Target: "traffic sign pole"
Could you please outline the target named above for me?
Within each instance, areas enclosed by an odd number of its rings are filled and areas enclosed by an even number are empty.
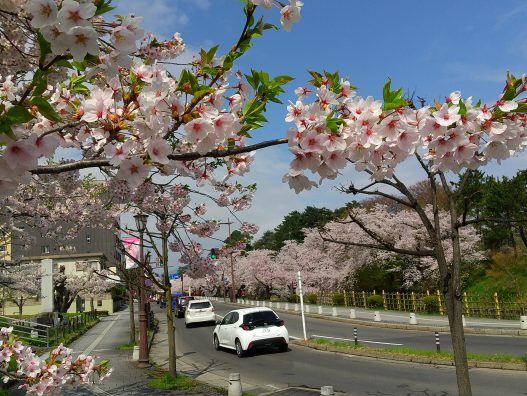
[[[303,294],[302,281],[302,277],[300,271],[297,272],[298,285],[300,300],[301,309],[301,313],[303,329],[304,340],[307,340],[306,331],[305,318],[304,311]]]

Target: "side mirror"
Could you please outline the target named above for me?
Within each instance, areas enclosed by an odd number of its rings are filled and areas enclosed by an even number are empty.
[[[221,324],[221,320],[216,320],[215,323],[216,325],[220,325]]]

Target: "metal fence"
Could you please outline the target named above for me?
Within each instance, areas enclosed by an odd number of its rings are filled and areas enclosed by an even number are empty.
[[[86,326],[89,321],[97,319],[97,311],[85,312],[75,316],[69,317],[65,317],[61,320],[49,325],[34,320],[34,318],[30,319],[20,319],[4,316],[0,316],[0,327],[13,327],[13,333],[17,336],[25,343],[37,347],[51,347],[53,344],[58,345],[60,340],[65,338],[67,335],[77,331]]]
[[[444,300],[439,290],[422,293],[408,293],[377,291],[355,291],[328,292],[321,292],[311,296],[312,303],[323,305],[340,305],[365,308],[371,307],[373,300],[380,305],[382,300],[382,306],[377,306],[386,310],[391,310],[411,312],[427,312],[445,315],[446,311]],[[500,319],[517,319],[522,315],[527,315],[527,297],[520,294],[500,294],[496,293],[486,295],[464,293],[462,299],[464,316],[469,316]],[[380,297],[370,298],[375,295]]]

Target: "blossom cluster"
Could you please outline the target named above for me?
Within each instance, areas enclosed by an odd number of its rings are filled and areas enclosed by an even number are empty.
[[[108,377],[112,371],[108,366],[108,360],[97,363],[95,356],[81,354],[77,358],[73,358],[71,349],[61,345],[51,351],[49,358],[44,360],[34,353],[31,347],[25,345],[12,334],[13,327],[0,329],[1,350],[0,355],[0,367],[4,375],[4,382],[15,379],[25,382],[19,387],[25,389],[28,395],[40,395],[51,394],[64,385],[71,382],[82,383],[89,383],[96,373],[101,381]]]
[[[416,152],[431,164],[432,171],[436,170],[457,172],[464,168],[474,169],[494,159],[500,161],[521,150],[527,145],[527,116],[518,110],[519,103],[524,106],[523,99],[515,102],[514,98],[526,91],[526,82],[510,77],[503,95],[491,106],[474,102],[472,98],[462,99],[460,92],[454,92],[446,98],[445,103],[416,109],[400,97],[396,98],[398,105],[387,106],[387,98],[383,101],[357,96],[347,80],[335,81],[327,77],[320,77],[318,85],[313,91],[308,88],[297,88],[298,100],[288,106],[286,120],[295,124],[287,133],[290,151],[295,157],[291,164],[290,171],[284,178],[297,193],[317,185],[302,173],[307,170],[317,174],[321,179],[333,179],[351,161],[357,171],[367,171],[373,180],[391,179],[396,166]],[[311,93],[316,97],[313,102],[305,102]],[[386,96],[390,98],[389,83]]]

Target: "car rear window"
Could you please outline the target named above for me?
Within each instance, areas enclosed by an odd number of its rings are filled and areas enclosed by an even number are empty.
[[[189,305],[189,309],[202,309],[209,308],[211,307],[211,303],[207,301],[205,302],[193,302]]]
[[[243,323],[248,324],[254,326],[262,326],[270,324],[278,324],[280,320],[274,312],[270,311],[261,311],[245,314],[243,319]]]

